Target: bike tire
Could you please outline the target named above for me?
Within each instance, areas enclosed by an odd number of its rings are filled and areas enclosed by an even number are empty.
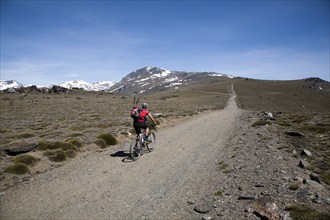
[[[135,161],[139,159],[141,155],[142,151],[141,145],[139,141],[133,140],[135,141],[132,141],[130,148],[130,154],[131,158]]]
[[[151,152],[154,150],[156,143],[156,136],[154,132],[151,132],[150,136],[151,135],[152,142],[146,144],[147,149],[150,153]]]

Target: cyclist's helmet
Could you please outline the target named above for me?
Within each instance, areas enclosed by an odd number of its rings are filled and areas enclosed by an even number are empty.
[[[142,108],[148,108],[148,104],[147,103],[143,103],[142,106]]]

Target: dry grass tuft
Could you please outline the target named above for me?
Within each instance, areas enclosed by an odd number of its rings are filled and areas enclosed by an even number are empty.
[[[4,172],[7,173],[9,173],[19,175],[25,174],[29,172],[29,169],[26,164],[21,163],[17,163],[15,164],[10,166],[6,168],[5,168]]]
[[[94,143],[99,146],[103,149],[108,147],[107,142],[106,144],[105,140],[101,139],[97,139]]]
[[[76,146],[72,144],[67,142],[56,141],[54,142],[40,142],[38,146],[38,149],[43,151],[46,150],[50,150],[61,149],[65,151],[70,149],[71,150],[77,151],[77,146]]]
[[[321,213],[314,209],[304,204],[300,204],[295,203],[287,205],[286,210],[289,211],[290,211],[290,217],[294,220],[323,220],[330,219],[330,213]]]
[[[255,122],[251,125],[253,127],[266,126],[273,124],[269,121],[263,120],[259,120]]]
[[[289,189],[294,191],[299,189],[299,184],[297,183],[292,183],[289,187]]]
[[[65,152],[66,157],[71,158],[75,158],[77,154],[76,151],[70,149],[66,151]]]
[[[118,144],[118,142],[116,138],[111,134],[107,133],[108,134],[102,134],[98,136],[98,139],[100,139],[104,140],[107,145],[114,145]]]
[[[40,159],[30,155],[26,154],[23,154],[15,156],[12,160],[16,163],[20,163],[28,165],[33,165],[40,160]]]
[[[66,156],[65,152],[61,149],[56,149],[58,150],[48,151],[47,151],[43,154],[49,158],[49,160],[50,160],[54,162],[59,162],[64,161],[66,160]]]
[[[71,138],[65,141],[70,144],[79,148],[81,148],[83,145],[84,144],[80,141],[76,139]]]

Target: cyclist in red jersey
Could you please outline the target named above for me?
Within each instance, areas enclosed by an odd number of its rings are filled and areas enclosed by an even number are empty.
[[[145,129],[145,132],[147,137],[147,141],[150,141],[149,134],[149,128],[147,120],[147,115],[156,125],[156,122],[154,118],[152,116],[148,110],[148,105],[147,103],[143,103],[142,105],[142,109],[140,111],[139,115],[135,120],[134,118],[134,123],[133,125],[135,130],[138,136],[141,132],[141,128]]]

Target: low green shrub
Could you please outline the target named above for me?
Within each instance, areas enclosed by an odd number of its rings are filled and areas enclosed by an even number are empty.
[[[313,132],[323,134],[328,132],[330,128],[330,126],[328,125],[316,124],[318,125],[307,125],[300,127],[301,130]]]
[[[21,133],[23,134],[18,134],[17,137],[20,138],[28,138],[33,137],[36,135],[29,133]]]
[[[26,154],[23,154],[15,156],[12,160],[16,163],[22,163],[28,165],[34,165],[37,161],[41,160],[40,159],[30,155]]]
[[[321,180],[327,184],[330,185],[330,171],[328,170],[322,170],[319,175],[320,175]]]
[[[290,211],[290,217],[294,220],[303,220],[326,219],[330,219],[330,213],[321,213],[314,209],[304,204],[299,204],[293,203],[295,204],[289,204],[286,208],[287,211]]]
[[[297,183],[292,183],[289,187],[290,190],[298,190],[299,188],[299,184]]]
[[[41,142],[39,143],[37,148],[40,150],[50,150],[61,149],[65,151],[71,149],[77,151],[77,147],[74,145],[70,143],[66,142],[58,141],[54,141],[56,142]]]
[[[76,151],[75,151],[71,149],[70,149],[66,151],[65,152],[66,157],[71,158],[77,157],[76,156]]]
[[[66,141],[66,142],[70,144],[79,148],[83,146],[83,143],[76,139],[73,139],[71,138]]]
[[[59,150],[47,151],[43,154],[49,158],[49,160],[50,160],[54,162],[58,162],[65,161],[66,159],[66,155],[62,149],[57,149]]]
[[[72,133],[67,136],[68,137],[75,137],[84,136],[84,134],[80,133]]]
[[[118,142],[116,138],[111,134],[102,134],[98,136],[98,139],[103,139],[106,143],[108,145],[114,145],[118,144]]]
[[[26,164],[21,163],[17,163],[15,164],[10,166],[6,168],[5,168],[4,172],[7,173],[15,174],[20,175],[25,174],[29,172],[29,169]]]
[[[269,125],[273,124],[269,121],[263,120],[259,120],[255,122],[250,126],[254,127],[263,126]]]
[[[224,191],[222,190],[217,191],[214,195],[217,196],[223,196]]]
[[[94,143],[99,146],[103,149],[108,147],[107,142],[106,144],[105,140],[101,139],[97,139]]]

